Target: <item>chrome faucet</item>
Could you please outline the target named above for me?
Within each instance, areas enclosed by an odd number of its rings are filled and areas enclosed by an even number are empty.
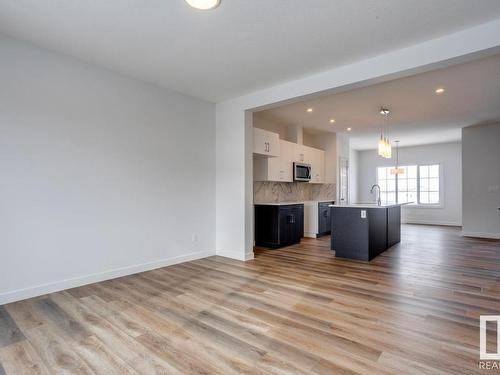
[[[373,185],[370,191],[371,194],[373,194],[375,188],[378,188],[378,194],[377,205],[380,206],[381,206],[381,199],[380,194],[381,196],[380,187],[378,184],[374,184],[376,185]]]

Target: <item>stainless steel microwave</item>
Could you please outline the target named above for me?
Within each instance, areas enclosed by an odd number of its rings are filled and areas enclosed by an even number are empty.
[[[311,180],[311,165],[309,164],[295,162],[293,163],[294,181],[302,181],[307,182]]]

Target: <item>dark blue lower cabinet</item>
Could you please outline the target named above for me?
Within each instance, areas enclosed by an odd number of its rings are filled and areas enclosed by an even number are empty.
[[[331,211],[329,205],[334,204],[334,200],[330,202],[318,202],[318,232],[317,237],[330,234],[331,230]]]
[[[255,242],[257,246],[270,247],[275,248],[299,243],[304,234],[304,204],[292,204],[290,205],[255,205]]]

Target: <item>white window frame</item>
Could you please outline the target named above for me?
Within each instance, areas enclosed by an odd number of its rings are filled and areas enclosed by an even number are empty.
[[[444,208],[444,194],[443,184],[444,176],[442,163],[424,163],[422,164],[417,164],[417,199],[418,201],[416,207],[421,208]],[[438,165],[439,169],[439,203],[420,203],[420,166],[430,166],[432,165]]]
[[[444,208],[444,171],[442,162],[434,162],[430,163],[424,163],[416,164],[409,163],[406,165],[401,165],[401,167],[416,166],[417,168],[417,201],[410,205],[408,205],[408,208]],[[420,203],[420,166],[429,166],[431,165],[439,165],[439,203],[436,204],[432,203]],[[394,168],[394,166],[381,165],[375,168],[376,181],[378,184],[378,168]],[[398,193],[396,190],[396,200]]]

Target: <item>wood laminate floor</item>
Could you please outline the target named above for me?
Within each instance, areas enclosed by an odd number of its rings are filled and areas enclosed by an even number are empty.
[[[245,263],[219,257],[213,257],[0,306],[0,374],[93,374],[135,373],[146,374],[464,374],[485,373],[478,370],[479,314],[500,314],[500,242],[462,238],[458,229],[445,227],[403,226],[402,242],[368,264],[335,258],[329,250],[329,236],[318,240],[304,239],[301,244],[278,250],[256,249],[256,259]]]

